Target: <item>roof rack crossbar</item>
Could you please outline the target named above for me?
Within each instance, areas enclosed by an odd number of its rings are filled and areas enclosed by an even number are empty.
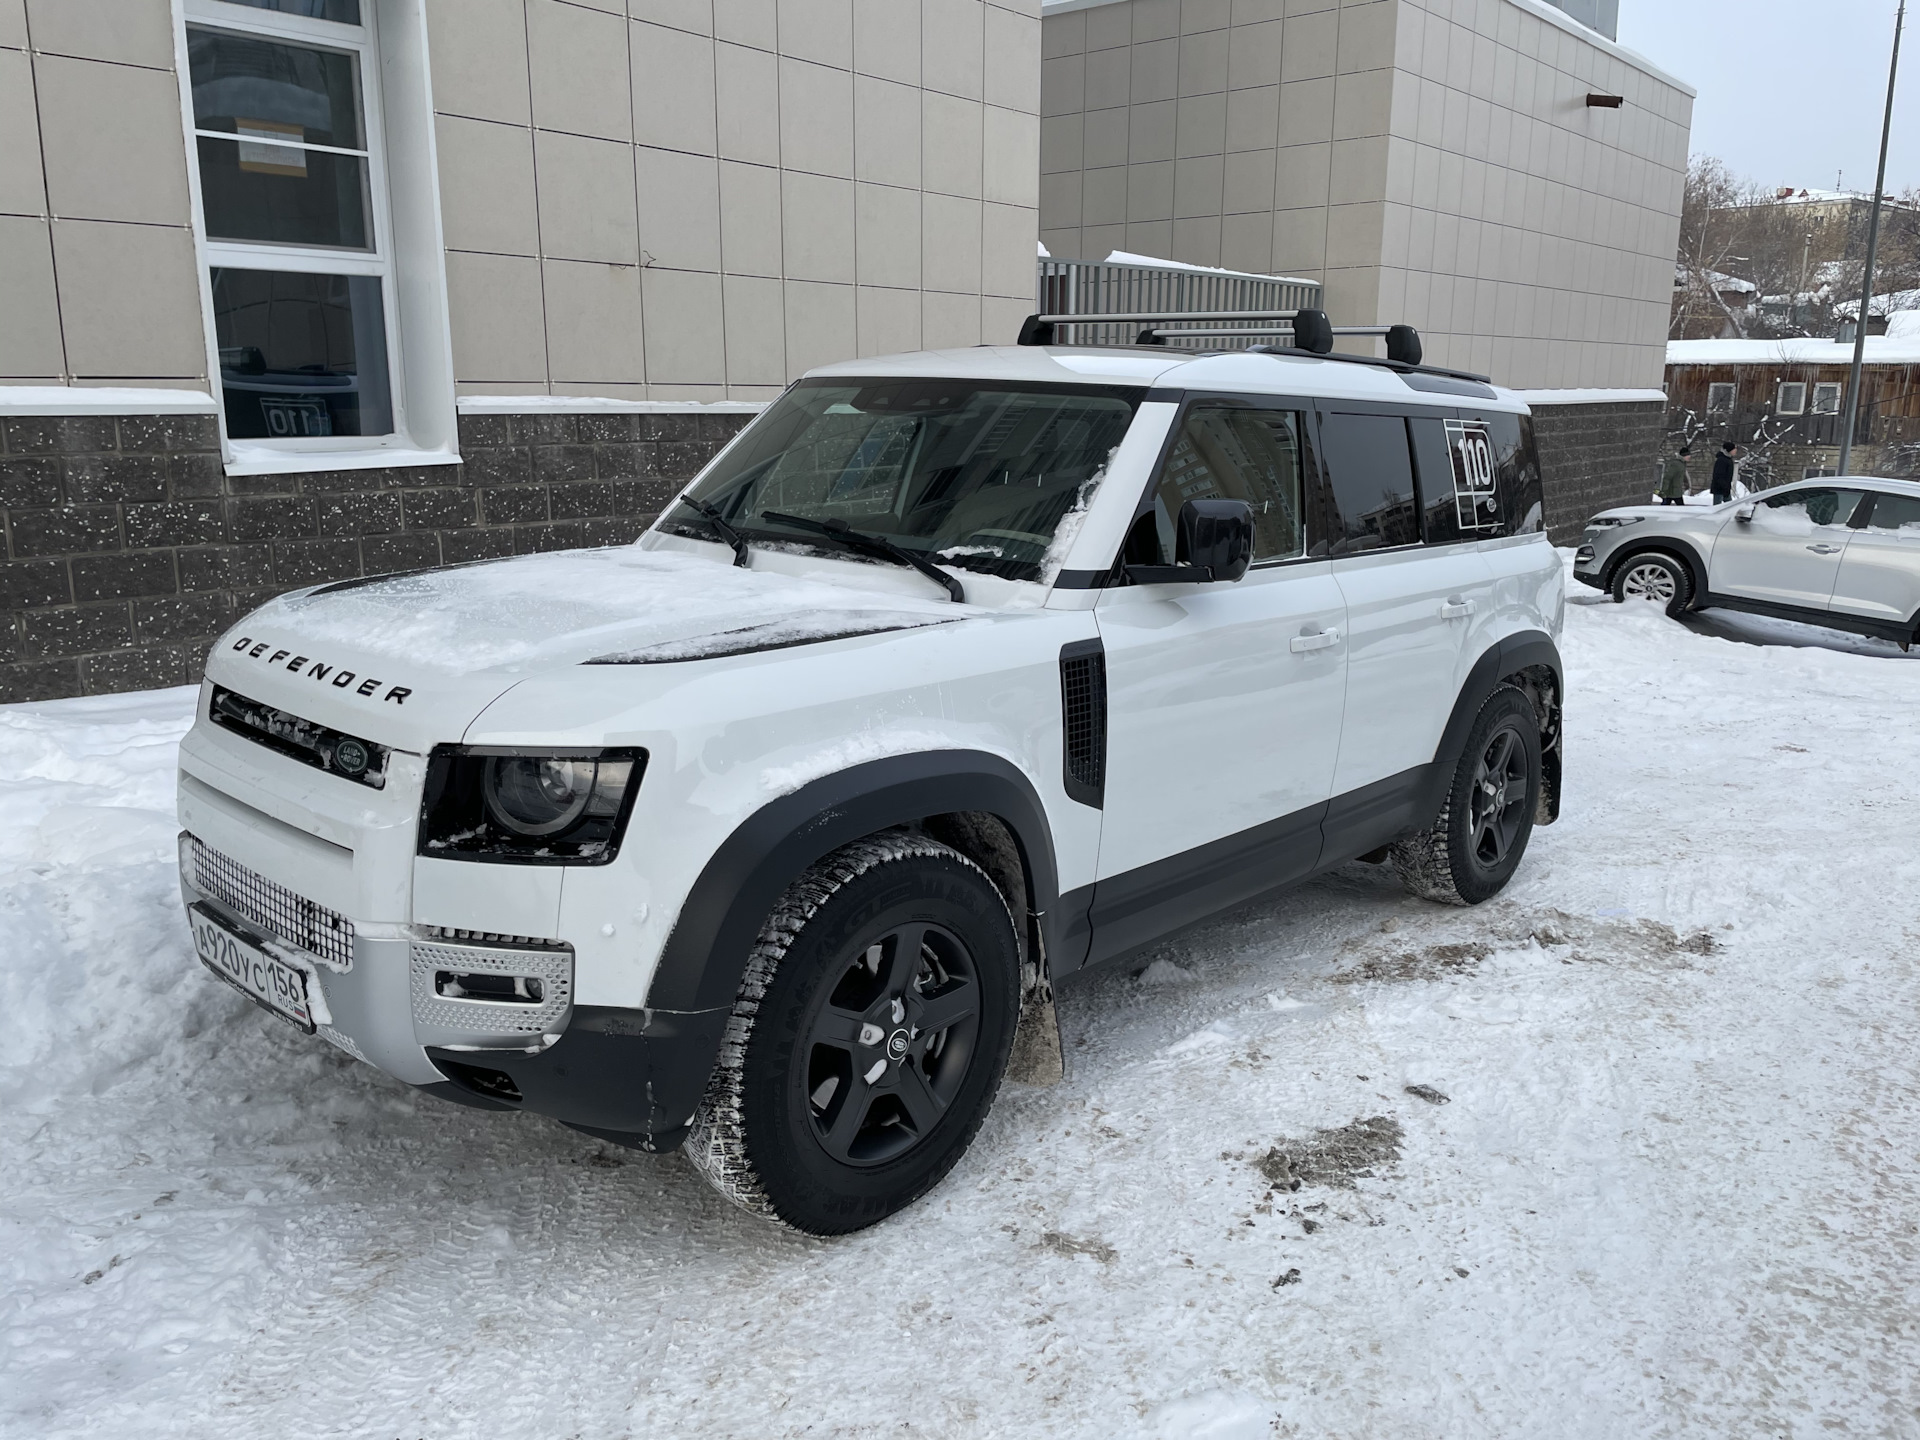
[[[1209,312],[1181,311],[1155,311],[1087,314],[1040,314],[1031,317],[1032,322],[1039,324],[1131,324],[1158,321],[1164,322],[1263,321],[1293,320],[1303,312],[1296,310],[1268,310],[1264,311],[1231,311]]]
[[[1155,340],[1174,338],[1185,338],[1290,336],[1294,333],[1291,326],[1264,326],[1242,327],[1231,327],[1196,329],[1182,329],[1151,327],[1141,331],[1142,338],[1151,337]]]
[[[1323,356],[1332,356],[1336,337],[1384,337],[1387,361],[1415,368],[1423,362],[1423,347],[1417,329],[1406,324],[1333,326],[1324,311],[1307,307],[1287,310],[1153,311],[1087,313],[1042,313],[1030,315],[1020,329],[1019,345],[1055,345],[1059,326],[1143,326],[1136,335],[1135,344],[1164,345],[1170,340],[1200,341],[1285,336],[1293,341],[1287,348]]]
[[[1292,335],[1294,328],[1289,324],[1263,327],[1217,327],[1184,329],[1153,327],[1141,331],[1143,336],[1150,335],[1156,338],[1248,337],[1274,335]],[[1336,336],[1358,336],[1385,337],[1398,326],[1333,326],[1330,333]]]

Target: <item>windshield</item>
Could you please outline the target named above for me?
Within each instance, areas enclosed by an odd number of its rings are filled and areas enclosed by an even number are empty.
[[[1057,528],[1121,441],[1143,391],[1127,388],[912,379],[896,381],[804,381],[783,394],[690,492],[754,543],[818,544],[803,531],[764,517],[770,510],[821,521],[834,520],[940,563],[1021,580],[1037,580]],[[674,533],[712,541],[714,528],[684,503],[671,509],[661,528]]]

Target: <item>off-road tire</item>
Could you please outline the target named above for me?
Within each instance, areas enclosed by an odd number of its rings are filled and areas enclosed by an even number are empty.
[[[1630,599],[1663,604],[1666,614],[1677,618],[1692,607],[1694,586],[1691,573],[1686,563],[1662,551],[1642,551],[1628,557],[1617,566],[1610,588],[1615,603],[1623,603]]]
[[[1430,827],[1393,845],[1392,857],[1403,886],[1412,894],[1436,902],[1461,906],[1480,904],[1504,889],[1526,851],[1539,801],[1543,772],[1539,728],[1533,705],[1524,692],[1512,685],[1502,685],[1486,700],[1471,727],[1439,815]],[[1524,789],[1507,802],[1519,806],[1508,838],[1496,859],[1486,860],[1480,844],[1484,806],[1476,806],[1479,774],[1498,738],[1508,734],[1519,751],[1513,758],[1524,767]]]
[[[690,1129],[684,1152],[714,1188],[743,1209],[807,1233],[832,1236],[870,1226],[910,1204],[939,1182],[966,1151],[993,1101],[1007,1063],[1020,1009],[1020,975],[1014,923],[1003,895],[982,869],[956,850],[922,835],[893,830],[846,845],[802,873],[773,908],[760,930],[726,1029],[714,1074]],[[977,994],[978,1022],[956,1090],[938,1120],[896,1158],[856,1165],[829,1152],[827,1139],[816,1134],[806,1078],[819,1017],[875,936],[918,922],[933,925],[966,948]],[[844,1104],[868,1093],[850,1085]]]

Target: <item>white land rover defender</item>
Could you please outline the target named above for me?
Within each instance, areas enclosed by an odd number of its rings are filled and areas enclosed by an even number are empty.
[[[329,584],[273,600],[216,643],[180,761],[181,876],[199,957],[280,1017],[412,1085],[471,1107],[536,1111],[599,1138],[688,1154],[720,1191],[753,1211],[822,1235],[872,1224],[929,1190],[965,1151],[1013,1058],[1016,1076],[1059,1066],[1049,981],[1132,953],[1181,927],[1353,859],[1391,860],[1416,894],[1470,904],[1499,892],[1558,802],[1563,571],[1542,530],[1540,482],[1526,406],[1478,379],[1418,365],[1417,337],[1397,326],[1385,361],[1335,356],[1324,314],[1263,317],[1293,344],[1228,352],[1054,345],[1049,316],[1030,319],[1021,344],[861,360],[811,372],[744,429],[637,544]]]

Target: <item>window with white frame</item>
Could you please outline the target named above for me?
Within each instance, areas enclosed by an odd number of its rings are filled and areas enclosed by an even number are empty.
[[[1842,386],[1837,382],[1821,382],[1813,385],[1811,410],[1813,414],[1832,415],[1839,413]]]
[[[1730,382],[1715,382],[1708,385],[1708,413],[1713,414],[1723,414],[1732,412],[1735,400],[1735,385]]]
[[[184,0],[190,103],[204,257],[225,434],[234,452],[350,452],[407,444],[392,222],[388,200],[375,11],[380,0]]]
[[[1777,387],[1775,412],[1782,415],[1800,415],[1805,413],[1807,386],[1805,382],[1780,382]]]

